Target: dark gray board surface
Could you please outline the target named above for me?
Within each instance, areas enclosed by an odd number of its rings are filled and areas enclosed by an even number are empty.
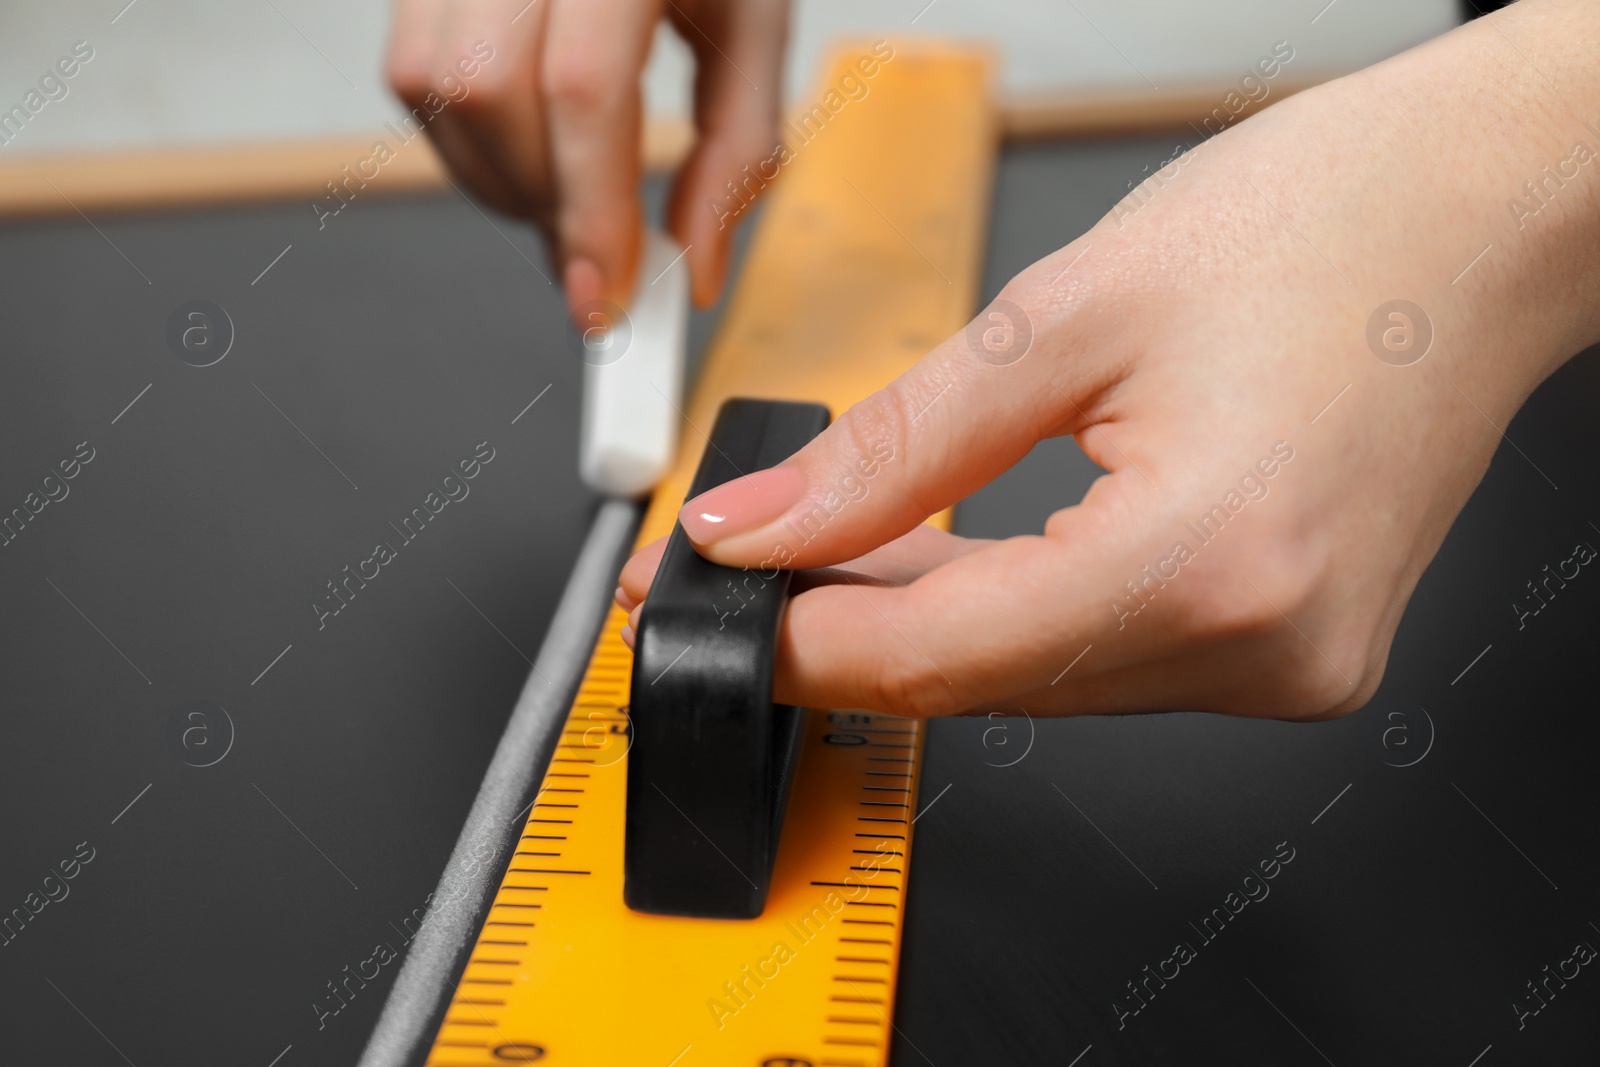
[[[0,951],[0,1061],[9,1062],[349,1064],[358,1056],[398,964],[390,962],[335,1016],[325,987],[390,944],[433,886],[548,620],[594,503],[574,476],[579,372],[540,250],[529,230],[453,199],[358,200],[320,230],[306,204],[122,218],[10,223],[0,233],[0,510],[10,511],[85,440],[95,456],[0,554],[0,596],[9,609],[0,650],[0,915],[21,906],[84,841],[95,856]],[[1385,685],[1368,709],[1333,724],[1301,726],[1186,715],[1046,722],[966,720],[935,723],[922,804],[951,786],[918,823],[895,1063],[1038,1063],[1461,1063],[1588,1063],[1600,1056],[1600,982],[1586,967],[1519,1031],[1511,1003],[1583,939],[1600,948],[1593,666],[1599,591],[1581,576],[1519,634],[1509,602],[1579,539],[1600,544],[1596,454],[1600,366],[1580,358],[1538,393],[1508,433],[1560,490],[1505,447],[1424,581],[1401,628]],[[1010,149],[998,174],[985,291],[1090,225],[1143,167],[1172,153],[1165,138]],[[1077,499],[1096,472],[1070,442],[1049,442],[960,511],[963,533],[1035,532],[1051,510]],[[197,297],[225,307],[237,335],[226,359],[203,369],[181,363],[164,338],[170,312]],[[495,457],[408,545],[389,530],[485,440]],[[1191,930],[1285,840],[1295,859],[1209,944]],[[397,557],[321,630],[311,602],[386,538]],[[1197,955],[1120,1030],[1114,1005],[1183,939]],[[186,720],[198,701],[227,711]],[[597,1018],[627,1012],[602,999]]]

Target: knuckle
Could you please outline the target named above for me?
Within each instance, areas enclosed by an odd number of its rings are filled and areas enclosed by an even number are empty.
[[[925,719],[949,714],[959,709],[947,684],[932,670],[907,664],[897,668],[885,670],[879,678],[879,705],[890,714],[910,718]]]
[[[1322,550],[1294,533],[1269,526],[1244,533],[1244,538],[1226,546],[1218,565],[1201,572],[1206,578],[1188,588],[1185,602],[1190,619],[1203,636],[1227,638],[1299,638],[1295,625],[1300,620],[1318,617],[1327,599],[1326,564]],[[1232,536],[1234,531],[1228,528],[1223,535]]]
[[[1318,721],[1340,717],[1364,705],[1381,682],[1388,644],[1380,624],[1346,605],[1341,607],[1318,547],[1304,541],[1273,536],[1239,544],[1224,565],[1209,572],[1209,578],[1174,590],[1190,634],[1200,640],[1233,650],[1242,663],[1255,663],[1245,681],[1249,713],[1300,721]]]
[[[1197,637],[1213,640],[1260,639],[1272,635],[1279,629],[1288,629],[1279,613],[1268,600],[1273,592],[1257,592],[1248,585],[1213,580],[1208,582],[1179,585],[1175,590],[1175,601],[1184,618],[1187,629]]]
[[[904,387],[899,379],[850,407],[837,421],[840,430],[856,453],[855,459],[874,457],[886,462],[903,457],[906,452],[909,418],[903,397]],[[856,460],[840,456],[840,462],[849,465]]]
[[[1272,664],[1267,689],[1279,716],[1304,721],[1322,721],[1340,717],[1365,705],[1382,681],[1387,651],[1373,648],[1379,642],[1371,627],[1347,622],[1319,625],[1303,617],[1297,624],[1284,620],[1266,636],[1265,650]]]
[[[633,293],[646,286],[651,278],[642,275],[641,259],[636,254],[640,244],[637,228],[642,224],[624,210],[602,208],[593,203],[575,204],[558,193],[553,231],[562,251],[563,263],[581,255],[595,263],[607,281]],[[631,297],[622,301],[628,305]]]
[[[1082,323],[1085,330],[1111,324],[1126,330],[1128,324],[1129,291],[1126,278],[1146,272],[1143,265],[1130,262],[1134,252],[1101,241],[1085,244],[1075,240],[1035,262],[1011,278],[998,294],[1026,307],[1048,309],[1053,318]],[[1070,294],[1070,300],[1060,299],[1064,293]]]
[[[562,49],[549,56],[540,74],[540,90],[553,105],[582,114],[599,112],[614,98],[623,82],[616,71],[610,70],[586,52],[576,49]]]
[[[1335,652],[1335,662],[1355,664],[1345,669],[1347,679],[1342,692],[1330,693],[1328,702],[1316,717],[1320,719],[1332,719],[1344,716],[1365,706],[1375,694],[1385,675],[1394,628],[1375,624],[1359,628],[1340,646],[1354,649],[1351,655],[1341,657]]]
[[[943,675],[930,662],[907,648],[884,662],[875,679],[876,705],[891,714],[911,718],[923,719],[950,714],[962,708],[952,687]]]
[[[516,89],[516,83],[508,79],[483,78],[467,92],[463,93],[458,83],[453,91],[441,76],[433,85],[433,92],[437,95],[451,99],[451,105],[460,114],[467,117],[482,117],[505,113],[510,110],[511,98]]]
[[[1309,646],[1290,631],[1299,646],[1286,649],[1277,669],[1274,687],[1277,707],[1285,717],[1303,721],[1315,721],[1337,717],[1358,705],[1346,707],[1355,695],[1355,680],[1347,670],[1342,670]]]
[[[719,162],[716,166],[725,168],[725,173],[718,179],[726,182],[722,189],[732,188],[734,196],[742,201],[763,195],[771,183],[777,180],[781,172],[782,154],[776,145],[775,139],[763,140],[751,135],[740,135],[734,143],[726,149],[726,164]]]
[[[776,116],[764,115],[744,121],[723,133],[733,160],[747,172],[754,173],[769,181],[776,178],[781,155]]]
[[[518,62],[513,56],[505,65],[484,64],[470,81],[459,76],[457,72],[448,68],[439,70],[435,77],[434,93],[450,100],[451,107],[464,117],[480,120],[496,120],[514,125],[537,143],[537,128],[540,123],[538,109],[531,104],[537,97],[536,72],[529,62]]]
[[[408,107],[420,106],[425,97],[433,90],[433,78],[431,72],[401,56],[390,56],[385,65],[385,77],[392,90]]]
[[[849,408],[841,420],[849,423],[852,435],[858,440],[886,439],[899,443],[904,442],[909,424],[909,406],[911,402],[906,380],[903,376],[895,380]]]

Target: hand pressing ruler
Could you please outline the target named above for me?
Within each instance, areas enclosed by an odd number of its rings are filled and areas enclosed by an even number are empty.
[[[434,1067],[470,1067],[529,1062],[590,1067],[870,1067],[888,1061],[922,742],[920,723],[853,711],[808,711],[765,906],[755,919],[703,919],[635,913],[623,903],[624,841],[632,654],[618,636],[626,616],[613,608],[603,628],[560,741],[426,1060]],[[878,43],[840,49],[810,99],[816,104],[784,129],[785,150],[740,282],[686,413],[679,464],[654,496],[638,538],[641,545],[671,532],[720,405],[731,396],[808,401],[838,413],[882,386],[968,321],[977,291],[994,147],[987,58],[971,51],[924,43]]]

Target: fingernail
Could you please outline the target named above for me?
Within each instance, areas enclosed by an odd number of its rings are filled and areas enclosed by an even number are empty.
[[[778,518],[801,498],[806,484],[803,472],[795,466],[780,466],[740,477],[687,501],[679,511],[679,519],[690,539],[699,546],[712,545],[758,528]]]
[[[614,601],[622,610],[631,612],[638,602],[628,595],[624,588],[619,585],[614,592]]]
[[[598,266],[590,259],[579,257],[568,262],[563,273],[563,279],[570,315],[575,322],[579,322],[582,311],[586,306],[605,299],[604,280]]]
[[[635,647],[634,632],[632,626],[624,625],[620,631],[620,636],[625,645],[631,650]]]

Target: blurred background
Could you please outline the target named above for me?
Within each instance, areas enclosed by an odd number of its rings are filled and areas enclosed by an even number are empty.
[[[0,19],[0,107],[19,101],[48,66],[80,39],[94,47],[94,60],[70,83],[69,97],[52,103],[0,150],[0,159],[16,154],[212,142],[291,139],[365,132],[402,113],[382,78],[382,59],[391,16],[387,0],[348,0],[337,5],[308,0],[56,0],[9,5]],[[803,93],[826,43],[840,36],[912,31],[990,41],[1000,57],[1001,91],[1012,97],[1049,97],[1101,91],[1152,91],[1231,82],[1276,40],[1288,40],[1296,50],[1294,74],[1302,79],[1350,72],[1436,35],[1461,20],[1460,0],[1095,0],[912,0],[796,0],[793,17],[786,91],[791,100]],[[686,48],[670,31],[660,31],[646,85],[650,112],[660,118],[686,115],[691,64]]]

